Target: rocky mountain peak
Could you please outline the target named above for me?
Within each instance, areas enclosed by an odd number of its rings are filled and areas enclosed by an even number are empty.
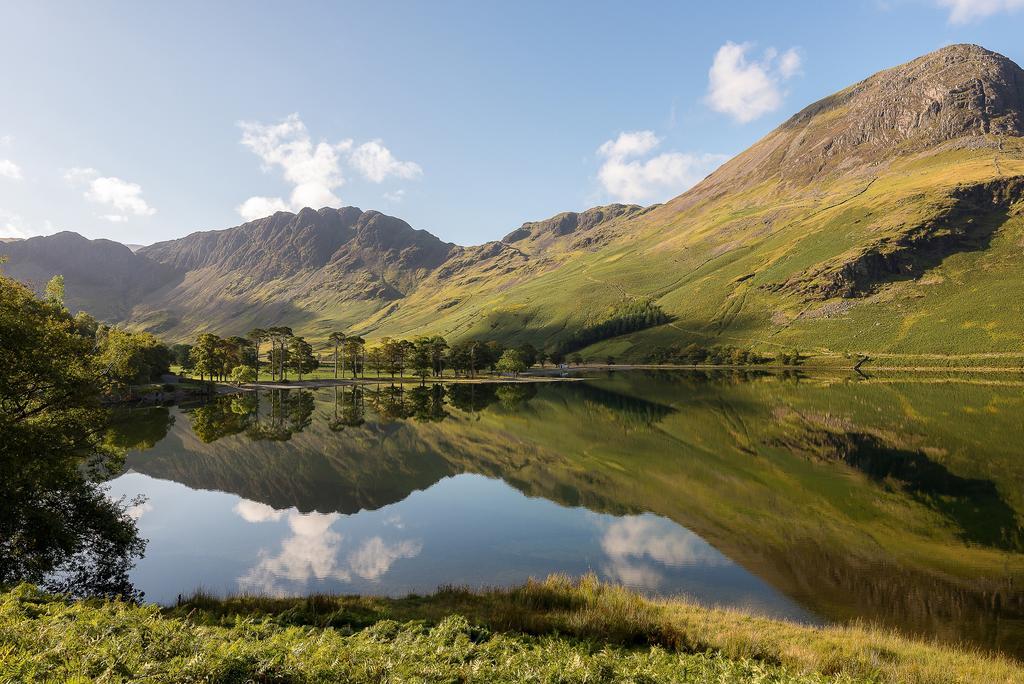
[[[799,129],[813,125],[823,126],[832,133],[830,149],[844,149],[867,143],[898,144],[913,138],[921,138],[920,142],[932,144],[963,136],[990,134],[1019,136],[1024,134],[1024,70],[1004,56],[975,45],[960,44],[946,47],[899,66],[878,73],[836,94],[811,105],[795,115],[783,125],[782,129]],[[837,119],[834,126],[825,126],[829,117]]]
[[[804,108],[747,150],[726,163],[696,187],[667,204],[665,211],[677,212],[729,192],[736,192],[770,179],[790,184],[808,185],[834,174],[872,176],[871,169],[902,156],[938,148],[1000,146],[998,137],[1024,137],[1024,70],[1009,58],[976,45],[960,44],[948,46],[896,67],[884,70]]]

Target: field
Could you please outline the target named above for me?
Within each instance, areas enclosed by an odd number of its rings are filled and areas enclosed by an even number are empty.
[[[673,601],[650,601],[586,577],[577,582],[555,577],[514,589],[477,592],[445,588],[430,596],[395,599],[316,596],[300,599],[241,598],[221,600],[199,595],[167,609],[114,602],[71,602],[40,594],[26,584],[0,596],[0,681],[315,682],[463,681],[468,682],[675,682],[870,683],[1024,682],[1024,669],[1012,662],[971,651],[906,640],[888,633],[860,628],[811,628]]]

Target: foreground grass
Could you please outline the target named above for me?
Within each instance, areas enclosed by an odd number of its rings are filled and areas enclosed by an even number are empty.
[[[69,602],[22,586],[0,596],[0,681],[353,682],[441,681],[478,682],[771,682],[775,683],[936,682],[1024,682],[1024,669],[1011,661],[970,651],[916,642],[887,633],[860,628],[814,629],[728,611],[707,609],[676,601],[654,602],[587,577],[577,582],[555,577],[512,589],[477,592],[446,588],[431,596],[396,599],[315,596],[303,599],[236,598],[220,600],[200,595],[169,609],[112,602]]]

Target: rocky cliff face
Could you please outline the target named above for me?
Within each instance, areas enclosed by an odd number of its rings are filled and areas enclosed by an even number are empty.
[[[504,237],[501,242],[513,245],[521,251],[533,254],[540,253],[558,240],[573,248],[591,248],[606,243],[612,234],[608,229],[613,222],[630,218],[643,212],[644,208],[637,205],[612,204],[588,209],[582,212],[564,212],[545,220],[525,223],[519,228]]]
[[[1024,70],[1008,58],[975,45],[951,45],[880,73],[807,106],[743,153],[729,161],[692,190],[667,203],[671,212],[683,211],[728,193],[736,193],[765,182],[782,181],[787,189],[806,187],[837,175],[870,177],[895,158],[945,146],[956,148],[999,147],[997,136],[1024,136]]]
[[[354,206],[339,209],[323,208],[318,211],[307,207],[298,213],[282,212],[226,230],[195,233],[180,239],[156,244],[138,250],[141,255],[184,271],[214,267],[221,271],[243,271],[258,281],[287,277],[301,271],[329,267],[335,270],[365,268],[398,276],[399,272],[433,269],[447,257],[455,247],[422,230],[415,230],[402,220],[373,211],[364,212]]]

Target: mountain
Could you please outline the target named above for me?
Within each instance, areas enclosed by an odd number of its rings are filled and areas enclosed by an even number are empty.
[[[71,311],[86,310],[102,320],[123,320],[129,316],[134,305],[148,295],[180,277],[174,269],[138,256],[122,244],[105,239],[89,240],[76,233],[66,231],[51,235],[7,242],[0,249],[0,254],[6,255],[9,261],[1,267],[6,274],[28,284],[38,291],[42,290],[48,280],[55,274],[62,274],[65,279],[66,303]]]
[[[1024,319],[1016,303],[1024,293],[1021,214],[1024,195],[1024,71],[1007,58],[973,45],[954,45],[878,74],[803,109],[689,191],[664,204],[615,219],[598,229],[597,247],[563,241],[554,252],[557,263],[524,277],[486,278],[448,300],[457,302],[437,317],[438,290],[418,291],[386,315],[368,321],[379,335],[421,329],[459,335],[494,335],[549,345],[574,329],[599,321],[618,300],[651,297],[674,319],[668,324],[602,342],[584,352],[593,357],[643,358],[659,347],[692,342],[754,347],[769,352],[793,347],[825,353],[862,352],[897,354],[1020,353]]]
[[[185,339],[204,328],[231,335],[257,326],[288,325],[317,340],[338,328],[369,337],[439,333],[453,338],[474,335],[549,346],[603,320],[624,300],[651,299],[670,316],[669,323],[596,343],[584,355],[641,359],[660,348],[693,342],[750,347],[765,351],[795,348],[823,353],[922,354],[1020,354],[1024,323],[1018,304],[1024,293],[1020,248],[1024,243],[1024,71],[1007,58],[974,45],[953,45],[877,74],[806,107],[687,192],[653,207],[609,205],[524,224],[498,241],[467,247],[447,243],[396,218],[352,207],[284,212],[225,230],[204,232],[138,249],[135,263],[155,264],[152,279],[136,284],[108,315],[173,339]],[[26,273],[39,282],[63,261],[34,254],[26,265],[8,244],[11,273]],[[78,295],[87,308],[94,293],[85,289]]]

